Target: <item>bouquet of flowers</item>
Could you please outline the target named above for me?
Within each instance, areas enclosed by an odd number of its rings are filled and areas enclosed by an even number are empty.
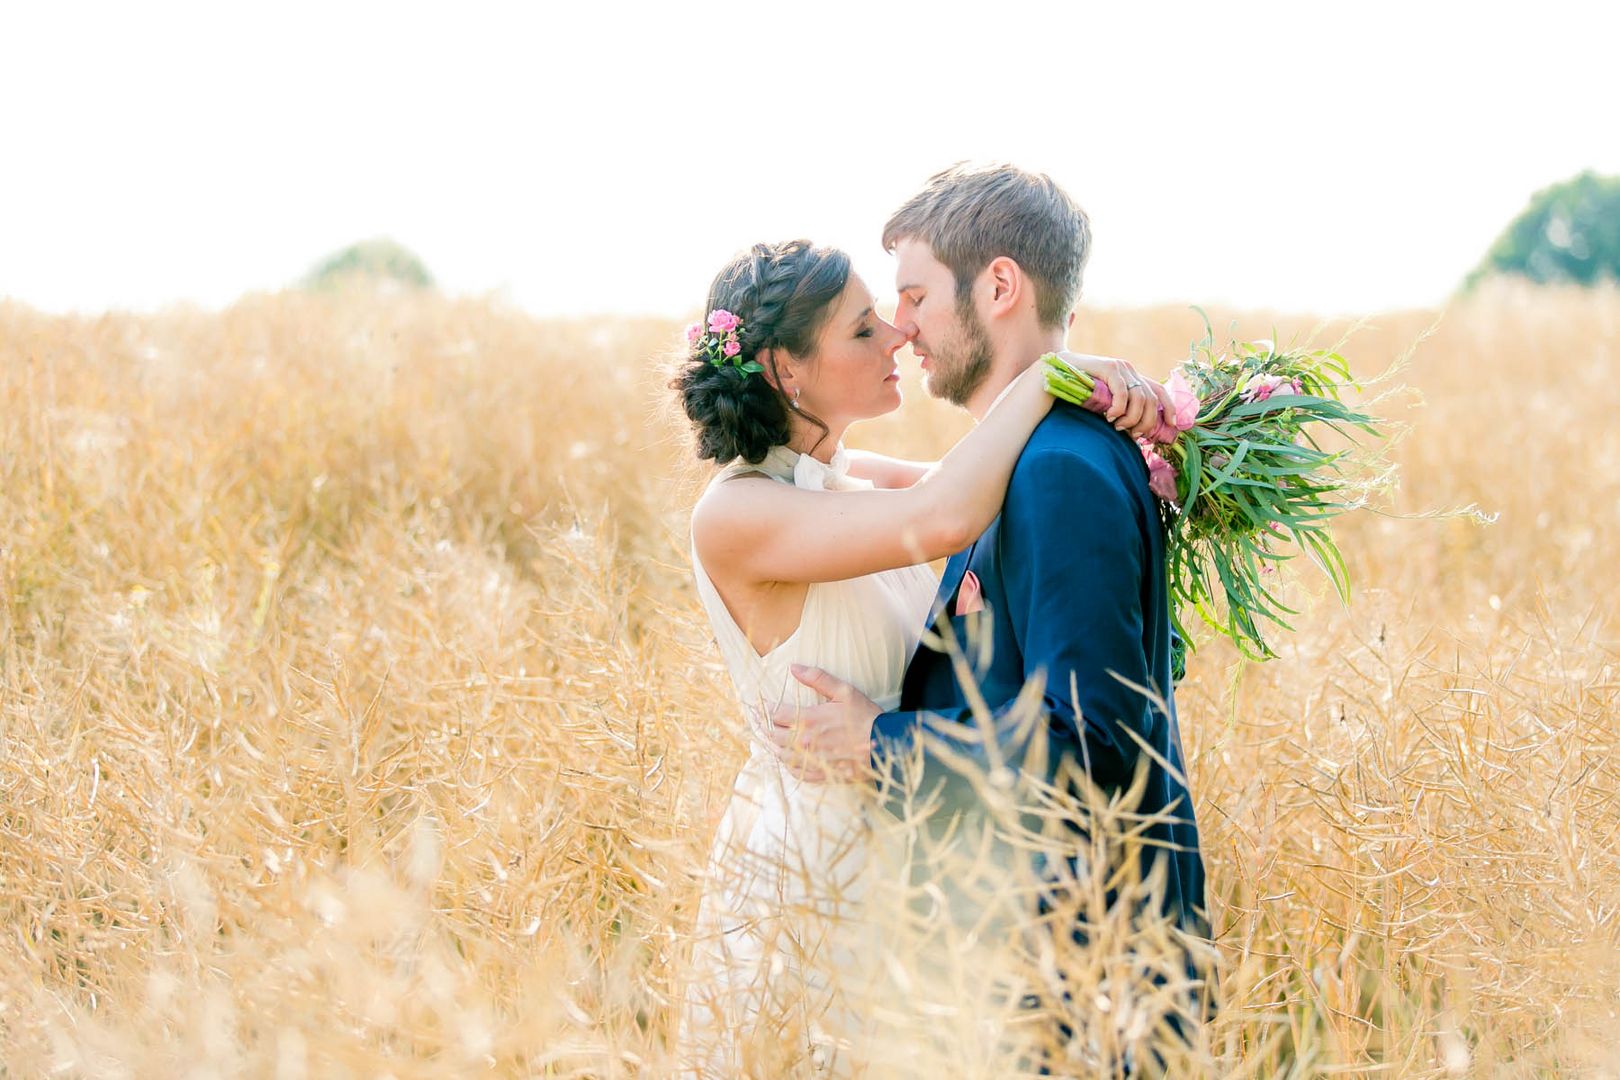
[[[1284,616],[1295,614],[1267,583],[1276,566],[1303,551],[1324,571],[1341,599],[1348,599],[1349,584],[1343,559],[1327,526],[1334,516],[1362,504],[1370,487],[1351,452],[1358,431],[1381,438],[1380,420],[1341,401],[1345,389],[1360,389],[1342,356],[1331,350],[1278,350],[1271,341],[1235,342],[1230,352],[1217,356],[1208,333],[1166,384],[1175,405],[1151,439],[1139,441],[1167,528],[1168,578],[1174,627],[1184,643],[1190,641],[1182,616],[1189,607],[1209,626],[1231,639],[1245,656],[1261,661],[1276,656],[1262,634],[1263,621],[1290,628]],[[1112,403],[1108,387],[1049,353],[1044,359],[1047,389],[1056,397],[1100,413]],[[1343,447],[1325,448],[1317,438],[1327,430],[1346,436]]]

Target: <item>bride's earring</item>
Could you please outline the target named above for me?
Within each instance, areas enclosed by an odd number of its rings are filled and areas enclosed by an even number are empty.
[[[798,410],[799,408],[799,397],[801,392],[801,388],[795,388],[793,398],[790,404],[793,409]]]

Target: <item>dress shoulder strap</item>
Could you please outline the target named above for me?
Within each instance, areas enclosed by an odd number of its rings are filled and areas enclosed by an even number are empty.
[[[711,481],[712,484],[722,483],[743,476],[751,475],[775,479],[761,467],[743,462],[734,462],[723,467],[714,477]]]

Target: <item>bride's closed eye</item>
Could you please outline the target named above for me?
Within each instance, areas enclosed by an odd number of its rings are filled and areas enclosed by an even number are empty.
[[[870,326],[859,331],[856,335],[857,338],[869,338],[873,336],[874,330]]]

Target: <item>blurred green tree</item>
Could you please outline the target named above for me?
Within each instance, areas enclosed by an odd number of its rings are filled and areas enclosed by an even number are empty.
[[[1506,274],[1521,276],[1540,283],[1575,283],[1589,286],[1604,280],[1620,281],[1620,177],[1602,176],[1588,170],[1570,179],[1548,187],[1533,195],[1527,208],[1500,235],[1481,262],[1463,281],[1465,291],[1489,275]]]
[[[376,238],[356,243],[335,252],[318,261],[299,284],[305,289],[323,289],[335,287],[342,281],[356,277],[394,282],[415,288],[431,288],[434,284],[433,278],[417,255],[402,245],[388,238]]]

